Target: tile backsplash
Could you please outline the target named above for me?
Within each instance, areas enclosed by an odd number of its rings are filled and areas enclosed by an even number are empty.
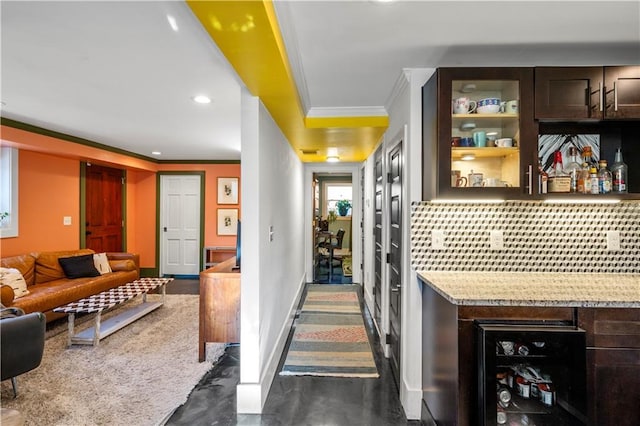
[[[412,205],[411,254],[412,268],[422,271],[561,272],[586,273],[640,273],[640,202],[623,202],[616,204],[562,204],[522,201],[510,201],[497,204],[473,203],[447,203],[417,202]],[[607,231],[618,231],[620,238],[620,250],[608,251]],[[492,249],[490,245],[490,231],[503,231],[503,249]],[[444,235],[442,249],[432,249],[432,230],[441,231]]]

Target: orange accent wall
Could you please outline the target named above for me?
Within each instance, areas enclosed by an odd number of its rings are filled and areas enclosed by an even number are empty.
[[[140,254],[141,268],[156,268],[156,217],[157,193],[156,174],[160,171],[204,171],[205,175],[205,224],[203,245],[235,246],[235,236],[217,236],[217,207],[240,209],[240,204],[217,206],[217,177],[240,177],[240,164],[160,164],[77,144],[8,127],[2,125],[2,144],[19,148],[19,237],[0,239],[0,256],[5,257],[35,251],[70,249],[79,248],[80,176],[80,161],[89,161],[127,170],[126,199],[126,250]],[[72,216],[72,226],[63,226],[63,216]]]
[[[80,161],[28,151],[19,150],[18,200],[19,216],[18,237],[1,239],[0,252],[3,257],[37,251],[63,250],[79,248],[79,183]],[[63,225],[63,216],[71,216],[71,226]]]

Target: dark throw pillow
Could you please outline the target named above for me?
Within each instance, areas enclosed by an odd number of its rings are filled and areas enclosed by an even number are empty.
[[[88,254],[86,255],[68,257],[62,257],[58,259],[59,262],[67,278],[94,277],[100,276],[100,272],[95,267],[93,258],[93,254]]]

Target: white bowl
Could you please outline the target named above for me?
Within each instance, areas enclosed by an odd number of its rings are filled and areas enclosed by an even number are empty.
[[[476,110],[477,114],[494,114],[499,112],[500,110],[500,105],[488,105],[484,106],[478,106]]]

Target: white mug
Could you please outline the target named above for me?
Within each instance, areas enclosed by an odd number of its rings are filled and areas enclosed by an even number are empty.
[[[468,185],[471,187],[482,187],[483,185],[483,174],[481,173],[475,173],[471,172],[468,176]]]
[[[476,101],[471,100],[466,97],[461,97],[463,98],[458,98],[453,101],[453,112],[456,114],[466,114],[475,111],[477,105]]]
[[[506,101],[504,113],[514,114],[518,114],[518,100],[511,100],[507,102]]]
[[[501,147],[511,147],[513,146],[513,142],[512,138],[501,138],[496,140],[496,146]]]

